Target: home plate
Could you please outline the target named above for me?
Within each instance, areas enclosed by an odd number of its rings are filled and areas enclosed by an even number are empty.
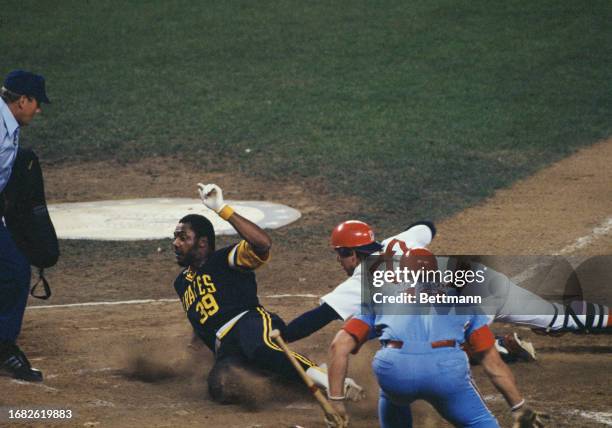
[[[171,238],[179,219],[188,214],[201,214],[207,217],[213,224],[216,234],[237,234],[232,226],[203,205],[199,199],[181,198],[150,198],[146,199],[114,200],[76,203],[51,204],[48,209],[59,239],[118,240],[139,240]],[[288,224],[300,218],[301,213],[297,210],[281,204],[258,201],[229,201],[225,201],[234,208],[236,212],[263,228],[275,229]]]

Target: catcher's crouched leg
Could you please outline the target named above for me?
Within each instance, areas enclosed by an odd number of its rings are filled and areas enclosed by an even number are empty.
[[[242,391],[240,371],[244,366],[244,362],[242,358],[238,357],[227,357],[215,362],[208,376],[208,388],[209,394],[212,400],[221,404],[236,404],[242,401]]]

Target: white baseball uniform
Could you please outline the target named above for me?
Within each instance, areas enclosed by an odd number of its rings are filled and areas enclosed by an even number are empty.
[[[331,292],[321,297],[321,303],[326,303],[330,306],[345,320],[349,318],[360,311],[361,305],[361,301],[362,269],[360,264],[350,277],[339,285]],[[404,254],[402,247],[407,248],[426,248],[433,239],[433,232],[431,228],[424,224],[416,224],[405,231],[399,234],[386,239],[382,243],[384,252],[389,244],[393,245],[392,249],[395,254]]]
[[[534,328],[556,331],[561,330],[581,330],[585,328],[601,328],[608,325],[609,307],[576,300],[568,307],[561,304],[550,302],[516,284],[504,274],[482,264],[473,263],[471,269],[484,271],[484,282],[477,287],[465,287],[462,295],[479,294],[483,299],[483,310],[489,314],[490,323],[496,321],[528,326]],[[345,320],[360,312],[362,300],[361,290],[362,284],[362,268],[360,264],[351,276],[339,285],[333,291],[321,297],[321,303],[327,303]],[[382,252],[387,252],[387,245],[392,244],[393,254],[404,255],[406,249],[425,248],[429,245],[433,237],[432,230],[424,224],[418,224],[401,233],[384,240]],[[444,271],[449,268],[449,257],[437,257],[438,270]]]

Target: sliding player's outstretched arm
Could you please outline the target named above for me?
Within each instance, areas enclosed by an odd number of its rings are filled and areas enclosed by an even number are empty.
[[[250,245],[252,249],[259,258],[263,260],[267,259],[272,244],[270,236],[262,229],[254,223],[243,217],[234,211],[235,210],[224,202],[222,191],[220,187],[215,184],[205,184],[198,183],[198,190],[203,203],[206,206],[217,213],[220,217],[229,222],[246,242]]]

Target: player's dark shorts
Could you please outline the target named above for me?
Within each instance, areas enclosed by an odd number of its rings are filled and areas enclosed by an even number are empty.
[[[289,379],[299,379],[298,375],[282,350],[269,336],[272,330],[277,329],[282,333],[286,327],[284,321],[278,316],[260,307],[246,313],[221,340],[215,355],[218,362],[228,359],[239,361],[255,368],[273,372]],[[305,370],[316,364],[305,357],[297,353],[293,353]]]

